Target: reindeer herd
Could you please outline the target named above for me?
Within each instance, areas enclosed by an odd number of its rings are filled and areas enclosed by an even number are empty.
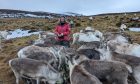
[[[27,46],[18,51],[17,56],[18,54],[18,57],[10,60],[9,62],[9,66],[10,66],[15,76],[16,80],[16,84],[20,84],[20,79],[26,79],[26,83],[29,84],[39,84],[41,83],[48,84],[46,83],[53,84],[104,84],[104,80],[105,82],[106,80],[107,84],[128,84],[128,76],[132,76],[136,80],[137,84],[140,84],[140,45],[135,43],[132,43],[129,38],[125,35],[121,33],[114,33],[108,32],[103,34],[103,33],[88,26],[85,30],[81,30],[81,31],[73,34],[73,38],[72,47],[68,48],[57,44],[55,40],[56,36],[54,33],[48,32],[43,32],[39,35],[39,39],[35,41],[36,42],[29,46]],[[63,76],[66,74],[68,74],[68,80]],[[63,70],[67,70],[69,71],[65,74]],[[74,45],[78,45],[78,48],[75,48]],[[63,67],[67,65],[69,66],[67,67]],[[66,68],[64,69],[61,68]]]

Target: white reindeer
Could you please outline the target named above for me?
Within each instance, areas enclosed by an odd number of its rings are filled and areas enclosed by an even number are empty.
[[[111,49],[112,49],[116,52],[122,54],[130,55],[140,57],[140,45],[136,43],[131,44],[127,43],[118,43],[111,41],[109,41],[108,44]]]
[[[114,52],[107,46],[105,47],[101,48],[103,49],[99,49],[97,50],[101,53],[102,57],[101,55],[101,60],[112,61],[118,61],[124,63],[125,63],[126,68],[127,68],[130,74],[131,72],[133,77],[134,77],[138,84],[140,84],[140,58],[132,55],[128,55],[123,53],[124,54],[120,53],[122,54],[115,52]]]
[[[127,26],[125,24],[121,24],[120,29],[122,32],[126,29],[127,29]]]
[[[2,31],[0,31],[0,49],[2,49],[1,44],[2,40],[5,40],[7,38],[8,34],[12,34],[8,31],[6,30]]]

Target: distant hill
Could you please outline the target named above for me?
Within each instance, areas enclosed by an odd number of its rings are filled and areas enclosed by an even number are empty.
[[[40,11],[28,11],[20,10],[6,9],[0,9],[0,18],[30,18],[28,17],[35,18],[50,18],[64,16],[86,16],[81,14],[71,12],[57,13],[44,12]],[[115,13],[108,13],[93,15],[88,15],[91,16],[99,16],[114,15],[129,14],[140,14],[140,11],[136,12],[129,12]]]
[[[92,16],[100,16],[111,15],[115,15],[128,14],[140,14],[140,11],[136,12],[128,12],[116,13],[106,13],[94,15],[89,15]]]
[[[44,12],[37,12],[27,11],[19,10],[5,9],[0,9],[0,18],[23,18],[27,17],[38,18],[50,18],[64,16],[70,16],[72,15],[60,14],[56,13]]]
[[[70,16],[84,16],[84,15],[76,13],[70,12],[65,12],[62,14]]]

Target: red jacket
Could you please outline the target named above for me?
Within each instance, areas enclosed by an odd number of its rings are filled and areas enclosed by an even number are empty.
[[[70,33],[70,28],[68,23],[64,24],[63,26],[59,25],[58,24],[55,28],[55,34],[59,35],[59,34],[63,33],[64,37],[62,38],[57,37],[56,39],[59,41],[69,41],[70,39],[69,35]]]

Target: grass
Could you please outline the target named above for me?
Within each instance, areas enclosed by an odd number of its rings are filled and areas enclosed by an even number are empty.
[[[9,60],[14,58],[17,57],[17,53],[19,49],[23,48],[24,46],[28,46],[29,41],[37,39],[37,36],[35,35],[27,37],[13,39],[8,42],[9,41],[4,41],[2,42],[3,48],[0,52],[0,81],[6,81],[2,84],[15,84],[15,79],[13,74],[9,66],[8,67],[8,62]],[[103,32],[107,32],[118,31],[119,26],[117,25],[121,22],[121,18],[124,18],[125,22],[127,22],[127,25],[134,25],[134,23],[132,23],[128,21],[129,19],[127,18],[132,18],[133,16],[134,15],[130,14],[126,16],[120,15],[112,15],[100,16],[96,16],[94,20],[89,22],[88,17],[74,18],[75,26],[72,30],[72,33],[79,32],[79,30],[83,29],[88,26],[91,26]],[[57,19],[52,20],[50,21],[46,19],[31,19],[25,18],[27,19],[0,19],[0,30],[4,30],[6,29],[11,30],[19,28],[28,29],[37,29],[48,30],[52,31],[57,23]],[[139,43],[140,45],[140,32],[134,32],[126,31],[125,33],[129,35],[132,39],[134,43]],[[137,21],[135,24],[138,24]],[[8,81],[10,82],[5,82]]]
[[[140,44],[140,32],[134,32],[126,31],[125,33],[130,36],[133,42],[134,43],[136,43]]]
[[[4,41],[2,42],[3,46],[3,48],[0,52],[1,53],[0,56],[0,81],[3,81],[3,84],[15,84],[15,80],[14,82],[15,78],[14,75],[9,66],[8,63],[9,60],[17,57],[17,53],[19,49],[25,47],[23,46],[28,46],[28,44],[29,46],[28,41],[31,40],[37,39],[37,36],[33,35],[34,36],[20,38],[14,39],[13,39],[9,42]]]
[[[30,18],[32,19],[25,18],[23,19],[0,19],[0,30],[5,30],[6,29],[11,30],[19,28],[26,29],[44,29],[44,31],[47,27],[51,27],[52,25],[56,25],[54,24],[58,21],[54,19],[54,22],[50,21],[49,21],[46,19],[36,19]]]

